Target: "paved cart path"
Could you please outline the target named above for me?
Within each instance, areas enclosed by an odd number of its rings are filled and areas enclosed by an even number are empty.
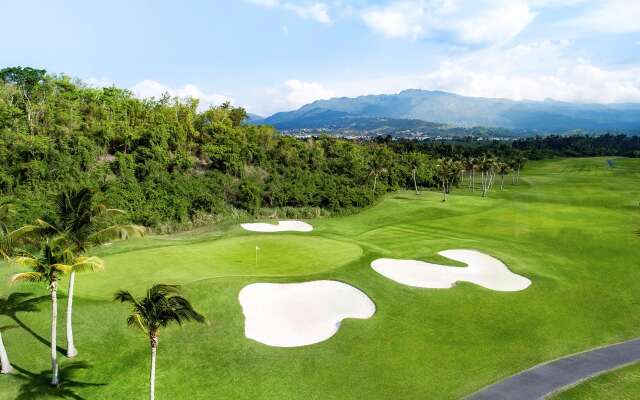
[[[572,386],[582,381],[610,370],[615,369],[640,360],[640,339],[633,340],[596,349],[572,355],[536,366],[487,387],[467,397],[466,400],[531,400],[542,399],[564,388]]]

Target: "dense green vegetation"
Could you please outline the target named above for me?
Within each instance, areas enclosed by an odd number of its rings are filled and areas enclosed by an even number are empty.
[[[386,146],[373,143],[363,144],[328,138],[304,141],[281,136],[271,127],[244,125],[245,111],[227,104],[198,113],[197,101],[164,97],[157,100],[138,100],[127,91],[112,87],[101,89],[88,88],[64,76],[50,76],[39,70],[10,68],[0,71],[0,194],[18,199],[18,223],[27,223],[51,210],[51,197],[71,183],[92,188],[99,192],[99,199],[113,207],[129,211],[124,220],[158,228],[164,223],[210,222],[237,213],[287,214],[292,212],[308,217],[322,214],[322,210],[334,211],[370,205],[381,194],[409,184],[410,173],[402,155],[392,153]],[[424,167],[418,171],[419,185],[428,184],[431,176]],[[379,171],[372,174],[373,163]]]
[[[154,282],[176,283],[211,324],[164,328],[158,358],[157,392],[159,398],[297,399],[302,398],[345,399],[349,398],[458,399],[490,383],[541,362],[586,349],[639,336],[640,319],[640,273],[636,267],[640,254],[637,237],[640,160],[596,158],[531,161],[516,186],[508,179],[504,189],[482,199],[480,179],[474,193],[464,184],[444,203],[440,193],[405,191],[386,195],[380,203],[354,215],[311,220],[314,232],[265,235],[243,231],[236,223],[222,223],[197,232],[134,239],[96,248],[92,254],[105,260],[106,271],[84,275],[76,291],[74,319],[79,356],[72,361],[60,356],[61,387],[50,388],[48,289],[42,286],[0,286],[0,327],[14,327],[1,332],[15,369],[12,375],[0,377],[0,400],[67,397],[114,399],[142,397],[148,382],[148,346],[137,332],[126,327],[126,309],[111,300],[115,291],[123,289],[138,297]],[[240,288],[255,282],[297,282],[317,279],[336,279],[358,287],[374,300],[378,310],[370,320],[346,320],[336,336],[317,345],[288,349],[268,347],[243,337],[243,317],[237,297]],[[519,293],[494,292],[472,284],[460,284],[449,290],[416,289],[394,283],[370,270],[371,260],[381,257],[442,261],[435,253],[452,248],[474,248],[502,259],[513,271],[532,280],[531,287]],[[1,266],[0,281],[24,269],[17,266]],[[254,246],[263,248],[259,264],[254,263]],[[61,282],[60,294],[63,299],[66,285]]]
[[[630,366],[604,374],[594,378],[554,396],[552,400],[608,400],[612,399],[621,400],[634,400],[638,398],[638,389],[640,386],[640,364],[635,364]]]
[[[248,216],[313,217],[371,205],[383,194],[401,188],[442,186],[442,178],[433,174],[439,158],[452,158],[462,162],[451,182],[453,186],[474,168],[468,161],[491,154],[504,164],[523,157],[535,159],[557,155],[633,155],[640,151],[638,139],[625,137],[528,139],[514,142],[440,141],[393,141],[389,138],[358,142],[324,136],[302,140],[281,135],[270,127],[245,124],[246,111],[227,104],[199,112],[197,101],[165,97],[155,100],[135,99],[130,92],[113,87],[98,89],[87,87],[65,76],[48,75],[45,71],[28,68],[6,68],[0,71],[0,196],[14,199],[17,209],[16,224],[24,224],[53,211],[53,197],[71,184],[95,189],[99,201],[128,212],[113,221],[141,224],[163,232]],[[497,173],[498,164],[491,168]]]

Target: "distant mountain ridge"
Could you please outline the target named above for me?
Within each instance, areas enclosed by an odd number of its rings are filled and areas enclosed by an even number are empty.
[[[382,127],[400,130],[408,126],[412,129],[437,130],[458,127],[467,128],[478,127],[499,128],[521,133],[561,132],[575,130],[598,131],[616,131],[640,134],[640,104],[627,103],[607,104],[589,104],[562,102],[550,100],[540,101],[521,101],[493,98],[467,97],[446,92],[411,89],[389,95],[371,95],[352,98],[343,97],[316,101],[294,111],[277,113],[261,121],[282,130],[293,130],[344,129],[350,127],[355,131],[374,131]]]

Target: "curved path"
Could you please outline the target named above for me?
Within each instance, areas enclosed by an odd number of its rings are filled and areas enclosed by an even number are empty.
[[[612,345],[572,355],[536,366],[485,388],[467,397],[466,400],[533,400],[542,399],[560,390],[574,385],[582,381],[610,370],[615,369],[640,360],[640,338],[629,341]]]

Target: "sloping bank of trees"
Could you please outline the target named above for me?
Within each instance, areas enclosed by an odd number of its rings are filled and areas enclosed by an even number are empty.
[[[171,224],[187,224],[237,213],[272,215],[299,213],[301,218],[327,212],[367,206],[387,191],[402,187],[435,185],[435,181],[426,155],[417,153],[407,154],[396,152],[386,145],[377,143],[359,143],[327,137],[302,141],[294,138],[281,136],[272,127],[244,125],[245,110],[225,104],[198,113],[197,101],[165,97],[155,100],[139,100],[128,91],[113,87],[100,89],[86,87],[65,76],[48,75],[45,71],[28,68],[7,68],[0,71],[0,196],[16,199],[18,224],[28,223],[52,210],[51,198],[61,190],[72,185],[92,188],[97,192],[98,200],[116,208],[127,210],[126,222],[158,228]]]

